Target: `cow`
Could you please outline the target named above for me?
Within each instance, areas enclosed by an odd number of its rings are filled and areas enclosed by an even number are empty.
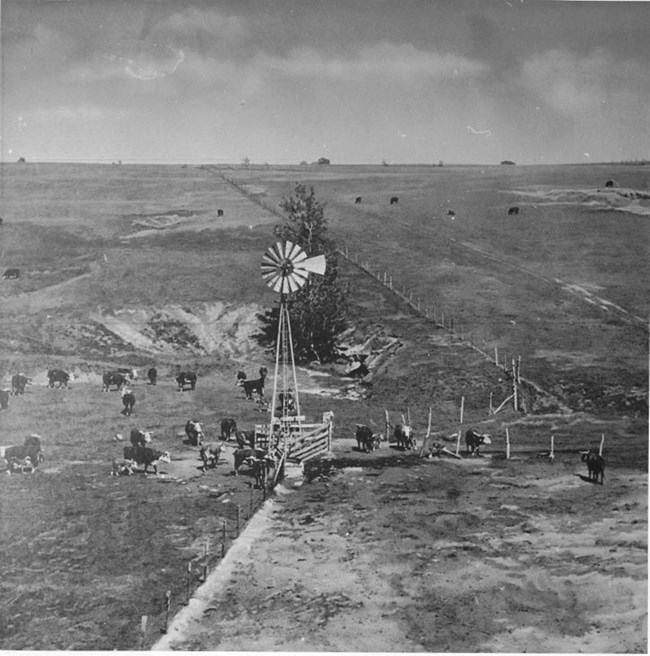
[[[510,207],[508,211],[508,215],[518,215],[519,213],[519,207],[513,206],[514,207]]]
[[[18,279],[20,276],[20,269],[16,268],[9,268],[4,271],[3,275],[3,279]]]
[[[247,401],[253,399],[252,393],[256,392],[260,398],[264,398],[264,389],[267,370],[265,367],[260,367],[260,378],[255,380],[243,380],[242,384]]]
[[[588,480],[594,483],[598,483],[600,478],[600,485],[604,484],[604,478],[605,462],[604,458],[593,450],[588,450],[586,451],[581,451],[581,461],[586,463],[588,470]]]
[[[466,453],[469,455],[474,455],[479,456],[480,447],[485,444],[491,444],[491,437],[487,434],[482,434],[472,428],[471,428],[466,431],[465,437],[466,445]]]
[[[209,468],[215,468],[217,467],[222,448],[221,444],[202,444],[199,451],[199,456],[203,464],[202,468],[203,473]]]
[[[367,425],[357,425],[356,430],[356,437],[358,449],[365,452],[370,452],[380,448],[380,442],[381,436],[374,433]]]
[[[125,460],[133,460],[136,464],[140,464],[144,465],[144,473],[146,474],[149,466],[152,466],[155,474],[158,474],[158,464],[161,462],[171,463],[171,458],[169,452],[164,452],[148,447],[125,446],[123,454]]]
[[[29,457],[34,467],[37,467],[44,459],[40,440],[40,436],[34,434],[25,438],[23,445],[0,446],[0,457],[6,460],[9,465],[13,461],[23,461]]]
[[[394,196],[390,198],[390,205],[395,205],[399,203],[399,198],[396,196]]]
[[[102,391],[106,392],[110,391],[110,386],[115,384],[116,390],[121,390],[124,386],[128,385],[129,380],[124,374],[117,372],[105,372],[102,377]]]
[[[48,381],[48,385],[50,388],[54,388],[56,382],[59,387],[68,387],[68,383],[70,379],[70,374],[60,369],[52,369],[47,371]]]
[[[614,187],[614,181],[610,179],[606,181],[605,186],[606,188],[610,188]]]
[[[133,460],[129,459],[113,459],[112,463],[112,467],[111,476],[121,476],[126,475],[130,476],[134,474],[133,469],[137,463]]]
[[[221,440],[229,440],[232,435],[236,433],[237,429],[237,425],[235,420],[231,418],[225,418],[221,420],[220,429],[221,427]]]
[[[255,479],[255,487],[258,489],[263,489],[266,487],[268,476],[272,468],[276,466],[275,460],[267,455],[262,458],[255,458],[252,462],[252,472]]]
[[[248,431],[235,431],[235,438],[239,449],[248,448],[255,448],[255,432],[253,429]]]
[[[11,384],[11,394],[15,396],[24,394],[26,385],[31,384],[31,379],[27,377],[24,374],[21,373],[12,375]]]
[[[10,392],[10,390],[6,388],[1,390],[0,391],[0,409],[4,410],[8,408]]]
[[[157,379],[157,369],[153,367],[147,370],[147,376],[150,384],[152,385],[156,385]]]
[[[403,450],[411,450],[416,448],[416,441],[413,432],[412,427],[408,425],[397,424],[394,429],[394,437],[397,444],[397,447]]]
[[[199,446],[203,443],[204,439],[204,434],[201,426],[199,422],[195,420],[188,420],[185,426],[185,432],[189,440],[190,445],[195,446]]]
[[[135,428],[131,430],[130,436],[130,440],[131,444],[135,447],[146,447],[152,440],[152,436],[151,432],[147,431],[143,431],[139,429]]]
[[[362,200],[362,198],[363,197],[359,196],[355,198],[355,204],[361,204]]]
[[[138,376],[138,373],[136,369],[125,367],[117,367],[116,372],[121,374],[125,376],[129,380],[137,380]]]
[[[122,393],[122,400],[123,406],[122,415],[129,416],[133,413],[133,409],[136,401],[135,396],[132,390],[128,390],[125,388],[123,388]]]
[[[448,210],[447,215],[453,217],[455,217],[455,211],[453,210]]]
[[[251,467],[253,466],[253,462],[257,459],[263,459],[266,455],[266,451],[261,449],[247,448],[241,448],[234,451],[234,475],[237,476],[240,468],[245,464]]]
[[[223,210],[222,209],[218,209],[217,211],[217,215],[218,217],[222,217],[224,214]]]
[[[180,372],[176,377],[176,381],[178,385],[178,392],[185,391],[186,386],[189,385],[191,390],[195,389],[197,381],[197,374],[193,372]]]

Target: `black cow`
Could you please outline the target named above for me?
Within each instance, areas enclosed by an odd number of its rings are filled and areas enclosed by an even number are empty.
[[[135,428],[131,430],[130,437],[131,444],[135,447],[146,447],[150,443],[152,439],[152,434],[148,431],[142,431],[139,429]]]
[[[223,210],[222,209],[218,209],[217,211],[217,215],[218,217],[222,217],[224,214]]]
[[[605,187],[610,188],[614,187],[614,181],[612,180],[607,180],[605,184]]]
[[[178,385],[178,391],[184,391],[189,384],[191,391],[195,389],[197,381],[197,374],[193,372],[180,372],[176,377],[176,381]]]
[[[453,210],[448,210],[447,215],[450,216],[454,217],[455,215],[455,211]]]
[[[356,430],[356,438],[359,450],[366,452],[372,451],[379,447],[380,443],[379,436],[373,433],[373,432],[367,425],[357,425]]]
[[[199,446],[203,443],[204,439],[204,434],[201,426],[199,422],[195,420],[188,420],[185,426],[185,432],[192,446]]]
[[[152,385],[156,385],[157,379],[157,369],[153,367],[147,370],[147,376],[150,384]]]
[[[221,420],[220,428],[221,426],[221,440],[229,440],[232,435],[237,431],[237,425],[235,420],[231,418],[225,418]]]
[[[4,389],[0,390],[0,409],[4,410],[8,408],[9,401],[10,391],[9,389]]]
[[[519,207],[510,207],[508,211],[508,215],[518,215],[519,213]]]
[[[18,279],[20,276],[20,269],[16,268],[9,268],[4,271],[3,275],[3,279]]]
[[[399,198],[396,196],[390,198],[390,205],[394,205],[399,203]]]
[[[255,479],[255,487],[258,489],[265,489],[270,471],[275,468],[276,464],[275,460],[268,455],[262,458],[255,458],[252,462],[252,472]]]
[[[598,483],[600,478],[600,484],[604,484],[604,478],[605,462],[604,458],[593,450],[589,450],[587,451],[581,451],[581,461],[586,463],[588,470],[588,480],[594,483]]]
[[[359,196],[355,198],[355,204],[361,204],[362,200],[362,198],[363,197]]]
[[[416,448],[416,441],[414,436],[412,427],[408,425],[397,424],[394,429],[394,436],[398,448],[405,450],[411,450]]]
[[[161,462],[171,463],[171,458],[169,452],[162,452],[149,447],[145,447],[125,446],[123,455],[125,460],[131,460],[138,464],[144,465],[144,473],[146,474],[149,466],[152,466],[156,475],[158,472],[158,464]]]
[[[23,445],[4,446],[0,447],[0,457],[5,459],[9,465],[11,471],[11,465],[12,461],[24,461],[28,457],[35,468],[44,461],[44,457],[39,436],[35,435],[31,435],[25,438]]]
[[[262,399],[264,396],[264,389],[267,370],[265,367],[260,367],[260,378],[255,380],[243,380],[242,384],[245,394],[245,398],[249,400],[253,399],[252,395],[255,391]]]
[[[203,463],[202,468],[204,472],[209,468],[215,468],[217,467],[222,448],[221,444],[207,444],[209,445],[202,444],[199,452],[199,456]]]
[[[123,374],[118,372],[105,372],[102,377],[102,391],[106,392],[110,391],[110,386],[113,385],[116,387],[116,390],[120,390],[129,383],[129,379]]]
[[[68,387],[68,383],[70,379],[70,374],[60,369],[52,369],[47,371],[48,381],[48,387],[53,388],[56,382],[59,387]]]
[[[253,466],[253,462],[257,459],[263,459],[266,455],[266,451],[261,449],[247,448],[234,450],[234,475],[238,476],[238,469],[245,464],[251,467]]]
[[[248,431],[236,431],[235,435],[238,446],[240,449],[251,448],[255,448],[255,433],[252,429]]]
[[[122,398],[123,408],[122,412],[125,416],[129,416],[132,414],[133,410],[136,400],[133,391],[129,390],[122,390]]]
[[[31,384],[31,379],[27,377],[24,374],[21,373],[12,375],[11,384],[11,394],[15,396],[24,394],[26,385]]]
[[[480,433],[474,429],[468,429],[465,434],[466,448],[466,453],[469,455],[474,455],[479,456],[480,447],[485,444],[491,444],[491,439],[489,435]]]

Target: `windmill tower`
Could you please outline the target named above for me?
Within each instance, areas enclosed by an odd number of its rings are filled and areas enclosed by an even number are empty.
[[[289,311],[289,299],[291,294],[299,289],[307,282],[309,273],[324,274],[326,266],[326,260],[324,255],[308,257],[302,248],[290,241],[277,243],[268,249],[262,259],[262,276],[269,287],[279,294],[279,316],[272,402],[271,407],[271,434],[276,423],[276,402],[281,401],[280,424],[280,435],[281,447],[285,452],[292,429],[301,432],[301,417]],[[295,404],[295,415],[293,411],[291,401]]]

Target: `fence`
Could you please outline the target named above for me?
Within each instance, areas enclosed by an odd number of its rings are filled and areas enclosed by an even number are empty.
[[[303,462],[323,454],[331,450],[333,427],[332,420],[327,420],[319,424],[313,423],[309,424],[298,421],[296,417],[291,417],[287,425],[288,438],[290,443],[287,458]],[[255,448],[268,449],[270,432],[268,425],[255,425]]]

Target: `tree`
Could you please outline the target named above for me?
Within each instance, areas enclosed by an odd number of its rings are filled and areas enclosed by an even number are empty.
[[[325,274],[321,276],[312,274],[305,285],[289,297],[289,308],[294,355],[297,363],[305,363],[314,359],[319,362],[330,361],[336,357],[339,336],[347,326],[349,290],[340,284],[338,262],[334,241],[327,236],[327,221],[324,214],[324,207],[318,201],[312,188],[297,184],[291,197],[282,199],[280,206],[286,215],[286,222],[275,226],[274,234],[283,241],[289,240],[300,246],[309,257],[325,255],[327,264]],[[262,322],[262,331],[257,337],[266,346],[274,346],[277,338],[279,307],[275,307],[259,316]]]

